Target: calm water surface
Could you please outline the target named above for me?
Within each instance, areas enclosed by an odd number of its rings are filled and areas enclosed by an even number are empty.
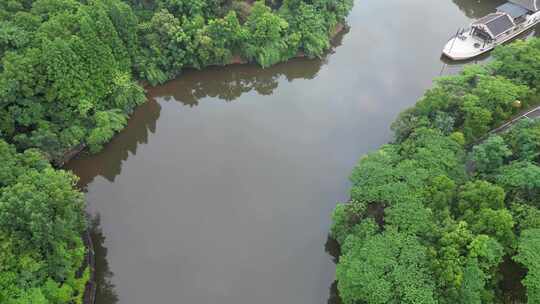
[[[440,57],[441,48],[458,27],[493,10],[498,1],[358,0],[349,19],[351,30],[338,39],[336,49],[322,60],[296,60],[267,69],[250,66],[238,66],[187,72],[176,80],[149,90],[149,101],[136,111],[128,126],[98,155],[76,159],[67,166],[81,177],[81,184],[87,192],[88,210],[95,218],[94,233],[98,262],[98,304],[170,304],[308,304],[334,302],[331,290],[335,267],[325,248],[331,211],[336,203],[347,199],[348,176],[359,156],[378,147],[391,139],[389,125],[400,111],[413,104],[441,71],[446,74],[459,70],[460,65],[445,66]]]

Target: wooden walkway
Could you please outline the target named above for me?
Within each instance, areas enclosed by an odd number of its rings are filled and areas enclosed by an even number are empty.
[[[491,130],[486,134],[480,138],[471,143],[467,144],[467,149],[471,149],[475,146],[486,140],[490,136],[494,134],[498,134],[503,132],[507,130],[520,120],[526,118],[532,119],[536,118],[540,118],[540,106],[537,106],[532,109],[526,111],[521,114],[519,114],[515,117],[502,125],[496,128]]]
[[[500,133],[508,129],[523,118],[528,118],[532,119],[540,117],[540,106],[538,106],[516,117],[495,129],[491,130],[489,133],[489,135],[493,134]]]

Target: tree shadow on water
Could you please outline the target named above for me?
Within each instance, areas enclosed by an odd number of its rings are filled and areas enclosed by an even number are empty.
[[[325,251],[332,257],[332,261],[336,264],[338,263],[340,254],[341,254],[340,247],[337,241],[328,234],[327,240],[325,244]],[[329,297],[327,303],[330,304],[342,304],[337,287],[337,282],[338,281],[334,280],[329,289]]]
[[[327,240],[325,244],[325,252],[329,254],[331,256],[334,263],[337,264],[339,260],[339,257],[341,253],[339,243],[329,235],[328,234],[327,239]]]
[[[337,281],[335,280],[330,287],[329,296],[327,303],[330,304],[342,304],[342,301],[339,295],[339,292],[337,288]]]
[[[222,67],[209,67],[202,70],[187,70],[176,79],[159,86],[149,88],[149,94],[157,98],[162,98],[167,101],[175,101],[191,107],[198,106],[201,100],[205,98],[216,98],[222,101],[229,102],[236,100],[246,93],[253,92],[265,96],[272,95],[282,82],[291,82],[297,79],[313,79],[326,61],[322,59],[314,59],[298,58],[263,69],[256,64],[245,64]]]
[[[206,98],[217,98],[223,101],[230,102],[236,100],[245,93],[254,92],[260,95],[272,95],[281,83],[293,81],[299,79],[314,79],[323,65],[327,64],[329,58],[342,43],[344,36],[349,32],[347,27],[333,39],[331,49],[321,58],[295,58],[264,69],[255,64],[240,64],[236,65],[207,67],[201,70],[189,69],[175,79],[159,86],[148,88],[149,95],[155,98],[162,98],[167,101],[176,101],[191,107],[199,105],[200,100]]]
[[[113,182],[121,172],[123,162],[127,160],[129,156],[137,154],[137,148],[141,145],[147,144],[151,133],[155,133],[157,121],[161,112],[161,105],[153,99],[149,99],[147,102],[139,106],[132,115],[126,127],[111,140],[103,149],[100,153],[93,155],[84,152],[66,164],[64,168],[73,171],[80,179],[79,186],[83,189],[94,180],[95,176],[102,176],[109,181]]]
[[[459,8],[468,18],[477,19],[482,17],[488,14],[496,11],[496,7],[500,6],[506,2],[506,0],[477,0],[473,1],[469,0],[452,0]]]
[[[83,189],[100,175],[112,183],[121,172],[123,163],[128,159],[130,155],[136,155],[138,146],[149,143],[150,133],[155,133],[157,124],[161,111],[160,100],[176,101],[190,107],[199,105],[200,100],[208,97],[227,102],[235,101],[244,94],[254,92],[259,95],[272,95],[281,83],[293,81],[297,79],[312,79],[316,77],[322,66],[326,64],[329,58],[342,43],[343,38],[348,32],[347,28],[336,36],[332,43],[332,47],[323,58],[310,59],[306,58],[295,59],[267,68],[262,68],[253,64],[235,65],[223,67],[208,67],[201,70],[187,70],[175,79],[159,86],[146,88],[148,101],[137,108],[128,121],[128,125],[107,144],[100,153],[93,155],[83,153],[66,164],[65,169],[72,170],[80,179],[79,186]]]
[[[90,234],[93,242],[95,254],[95,273],[96,295],[95,304],[114,304],[118,303],[119,299],[115,289],[115,286],[112,282],[112,278],[114,274],[110,269],[107,259],[107,249],[105,246],[105,241],[106,239],[100,226],[100,216],[97,215],[91,219],[90,228]]]

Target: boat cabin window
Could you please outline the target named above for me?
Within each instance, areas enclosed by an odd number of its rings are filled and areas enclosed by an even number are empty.
[[[480,28],[474,27],[473,30],[472,35],[477,37],[485,41],[489,41],[491,40],[491,36],[487,33],[481,29]]]

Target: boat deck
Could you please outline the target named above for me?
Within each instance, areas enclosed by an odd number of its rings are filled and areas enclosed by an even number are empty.
[[[443,50],[443,53],[450,58],[456,60],[461,60],[470,58],[474,56],[479,55],[487,51],[492,48],[492,44],[487,44],[482,40],[470,35],[466,35],[465,38],[455,37],[450,40],[445,46]]]

